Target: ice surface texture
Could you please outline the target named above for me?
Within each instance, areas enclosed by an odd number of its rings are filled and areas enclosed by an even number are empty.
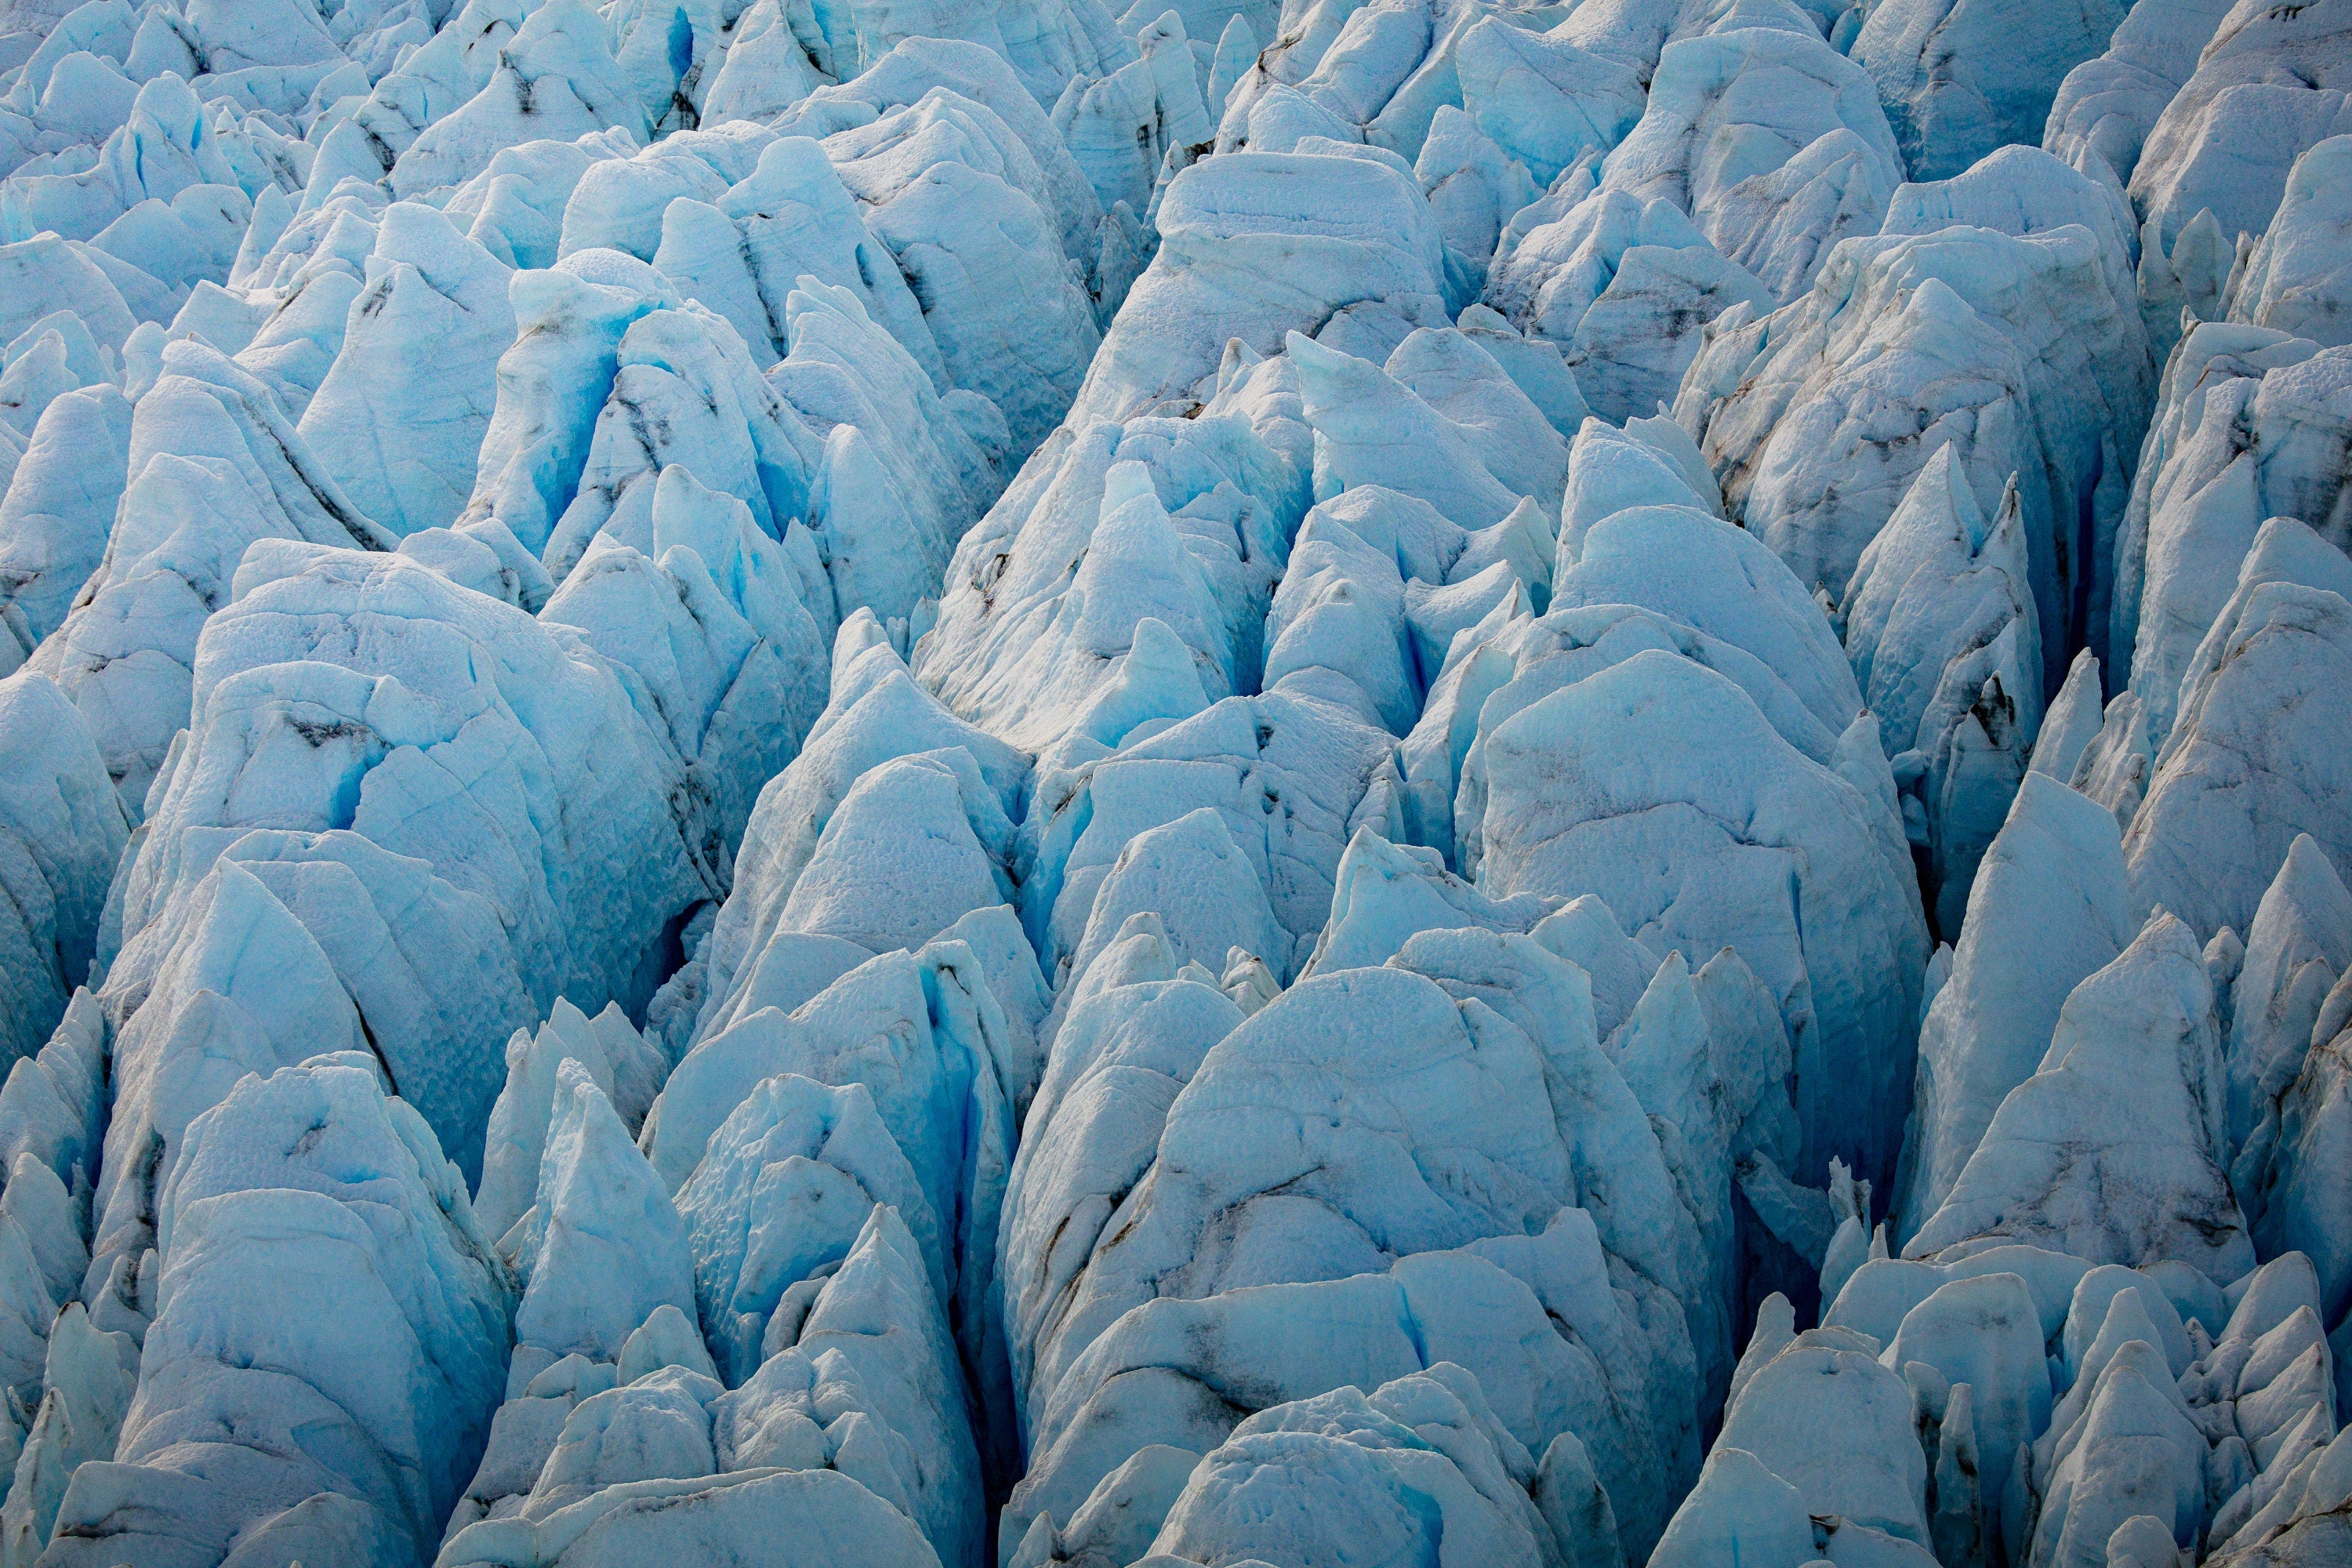
[[[2285,1568],[2352,1548],[2352,0],[0,0],[0,1568]]]

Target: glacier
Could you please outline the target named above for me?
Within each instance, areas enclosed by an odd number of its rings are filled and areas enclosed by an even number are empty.
[[[2352,0],[0,0],[0,1568],[2331,1568],[2352,1560]]]

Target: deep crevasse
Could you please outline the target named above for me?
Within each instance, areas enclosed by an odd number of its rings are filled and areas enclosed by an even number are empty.
[[[596,1568],[688,1563],[1130,1568],[2323,1564],[2352,1550],[2352,0],[1225,0],[814,5],[788,0],[0,0],[0,1568]]]

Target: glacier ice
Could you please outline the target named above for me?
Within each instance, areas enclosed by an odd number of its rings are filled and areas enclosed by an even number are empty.
[[[1171,1507],[1145,1562],[1174,1563],[1223,1561],[1259,1544],[1280,1554],[1374,1551],[1396,1557],[1436,1544],[1496,1563],[1542,1563],[1580,1542],[1543,1510],[1556,1469],[1541,1471],[1486,1405],[1473,1374],[1443,1361],[1427,1370],[1386,1383],[1368,1395],[1350,1386],[1255,1415],[1202,1461]]]
[[[1905,1240],[1948,1196],[2007,1094],[2036,1072],[2072,988],[2117,958],[2137,932],[2118,831],[2095,803],[2038,773],[2023,780],[1970,885],[1968,915],[1944,983],[1927,1005],[1919,1031],[1917,1072],[1902,1176],[1891,1199]]]
[[[2352,682],[2352,271],[2347,0],[0,0],[0,1568],[635,1568],[652,1562],[1020,1568],[2281,1568],[2341,1559],[2352,1459],[2352,831],[2342,738]]]
[[[2020,501],[2013,483],[2004,489],[1997,513],[1988,521],[1947,446],[1934,455],[1862,556],[1841,605],[1848,656],[1906,793],[1906,830],[1928,850],[1938,928],[1961,931],[1963,907],[1986,847],[1999,828],[1994,816],[2013,796],[2029,764],[2042,713],[2042,658]]]
[[[85,721],[57,685],[37,672],[23,671],[0,681],[0,754],[8,759],[0,776],[0,882],[8,897],[3,968],[8,1034],[0,1043],[13,1065],[41,1051],[78,989],[87,983],[109,882],[128,840],[129,823]]]
[[[173,1267],[154,1286],[160,1312],[144,1332],[139,1380],[111,1458],[78,1468],[58,1506],[58,1541],[88,1541],[96,1553],[133,1548],[156,1561],[216,1563],[233,1541],[274,1532],[335,1542],[355,1561],[397,1561],[434,1542],[492,1405],[509,1308],[507,1279],[470,1212],[457,1168],[440,1155],[423,1120],[347,1056],[248,1079],[193,1123],[155,1219]],[[289,1315],[261,1305],[306,1294],[313,1310]]]
[[[1766,318],[1717,320],[1675,399],[1676,415],[1723,474],[1727,513],[1759,533],[1812,586],[1840,596],[1866,547],[1936,448],[1953,444],[1982,510],[1994,512],[2007,476],[2017,475],[2048,686],[2055,686],[2066,644],[2089,639],[2114,588],[2102,552],[2117,556],[2136,456],[2111,430],[2137,428],[2156,391],[2156,376],[2130,275],[2132,237],[2121,195],[2030,148],[2009,147],[1943,182],[1898,189],[1879,236],[1836,249],[1807,295]]]
[[[1735,682],[1663,649],[1649,649],[1540,700],[1484,736],[1484,804],[1475,827],[1455,826],[1481,887],[1501,893],[1596,894],[1650,942],[1738,947],[1777,997],[1794,1042],[1799,1095],[1811,1154],[1846,1153],[1882,1173],[1894,1163],[1900,1098],[1926,942],[1914,896],[1899,884],[1889,833],[1869,799],[1832,768],[1790,746]],[[1741,736],[1742,767],[1699,774],[1674,768],[1675,731]]]
[[[2170,725],[2189,658],[2217,618],[2263,521],[2280,516],[2329,529],[2338,492],[2328,409],[2352,368],[2352,357],[2264,329],[2216,322],[2188,333],[2174,351],[2146,449],[2151,461],[2136,482],[2118,533],[2116,584],[2110,636],[2117,685],[2140,691],[2144,732],[2159,742]],[[2247,432],[2244,444],[2223,435],[2242,424]]]
[[[1753,272],[1725,258],[1666,196],[1644,200],[1607,185],[1588,195],[1591,174],[1580,163],[1555,181],[1549,194],[1514,216],[1499,240],[1483,299],[1520,329],[1561,344],[1594,412],[1616,423],[1652,411],[1670,398],[1699,350],[1699,325],[1737,306],[1769,307],[1773,294]]]
[[[2132,180],[2146,139],[2173,97],[2196,68],[2200,52],[2233,6],[2231,0],[2137,0],[2111,32],[2101,53],[2071,68],[2057,87],[2041,144],[2078,165],[2084,153],[2095,153],[2121,183]]]
[[[2005,1096],[1948,1194],[1905,1246],[1906,1256],[1929,1256],[1992,1238],[2029,1241],[2097,1262],[2184,1261],[2225,1284],[2245,1272],[2252,1249],[2222,1167],[2227,1127],[2226,1087],[2208,975],[2192,935],[2179,918],[2158,911],[2116,959],[2074,987],[2062,1006],[2042,1067]],[[2095,1215],[2068,1191],[2087,1182],[2103,1194]],[[2140,1085],[2128,1104],[2110,1087],[2118,1073]]]
[[[62,392],[50,399],[29,431],[0,507],[0,590],[7,595],[4,617],[13,639],[37,645],[63,622],[81,589],[104,558],[127,469],[131,416],[130,403],[109,380]],[[19,662],[33,647],[25,645],[0,656]]]
[[[2183,858],[2190,837],[2206,837],[2209,853],[2227,847],[2246,864],[2282,862],[2298,833],[2309,832],[2325,844],[2342,842],[2325,756],[2314,755],[2306,779],[2301,752],[2328,725],[2329,670],[2341,667],[2345,612],[2352,606],[2342,594],[2290,578],[2264,582],[2257,577],[2208,635],[2202,658],[2183,676],[2184,705],[2149,768],[2147,795],[2126,832],[2126,853],[2136,891],[2193,921],[2200,931],[2250,925],[2267,881],[2256,874],[2189,876]],[[2231,715],[2234,689],[2270,689],[2276,711],[2295,713],[2294,722],[2280,725]],[[2250,553],[2246,576],[2260,569],[2263,558]]]
[[[2050,6],[1990,0],[1890,0],[1869,9],[1851,49],[1875,82],[1898,129],[1904,157],[1915,178],[1930,179],[1955,174],[2004,144],[2032,142],[2053,114],[2052,103],[2064,79],[2077,65],[2105,51],[2129,8],[2117,0]]]
[[[2230,319],[2269,327],[2328,346],[2339,346],[2346,335],[2347,279],[2343,258],[2331,240],[2344,220],[2335,216],[2343,198],[2343,170],[2352,152],[2352,138],[2330,137],[2302,153],[2290,170],[2278,212],[2250,256],[2244,271],[2228,281]]]
[[[1864,71],[1804,27],[1732,25],[1748,19],[1734,13],[1700,36],[1670,43],[1661,54],[1642,121],[1602,163],[1601,184],[1644,201],[1663,196],[1688,214],[1727,260],[1748,268],[1781,303],[1803,291],[1834,244],[1850,234],[1866,234],[1881,220],[1904,169],[1874,86]]]
[[[383,210],[368,260],[368,287],[352,300],[342,346],[300,416],[314,437],[332,430],[328,465],[353,505],[400,536],[457,519],[471,489],[471,461],[488,425],[496,391],[496,362],[514,338],[513,314],[506,300],[509,268],[421,204],[396,201]]]
[[[2288,12],[2236,5],[2222,16],[2196,58],[2196,68],[2168,101],[2149,132],[2129,182],[2134,203],[2166,247],[2201,210],[2211,210],[2228,236],[2269,226],[2293,162],[2307,148],[2346,130],[2347,90],[2341,75],[2346,17],[2334,6],[2312,6]]]
[[[1178,416],[1213,395],[1227,342],[1237,339],[1252,354],[1272,355],[1290,331],[1315,325],[1318,338],[1355,324],[1385,353],[1416,326],[1444,326],[1450,318],[1443,242],[1425,199],[1408,171],[1320,147],[1286,155],[1247,150],[1199,162],[1170,183],[1155,214],[1160,245],[1113,321],[1066,416],[1074,433],[1161,408]]]
[[[128,442],[128,478],[102,559],[77,595],[75,607],[27,664],[54,680],[87,716],[126,805],[137,813],[176,732],[185,724],[200,630],[227,598],[246,545],[264,537],[345,549],[388,550],[397,537],[355,509],[319,463],[264,384],[200,340],[181,340],[163,349],[160,374],[134,409]]]

